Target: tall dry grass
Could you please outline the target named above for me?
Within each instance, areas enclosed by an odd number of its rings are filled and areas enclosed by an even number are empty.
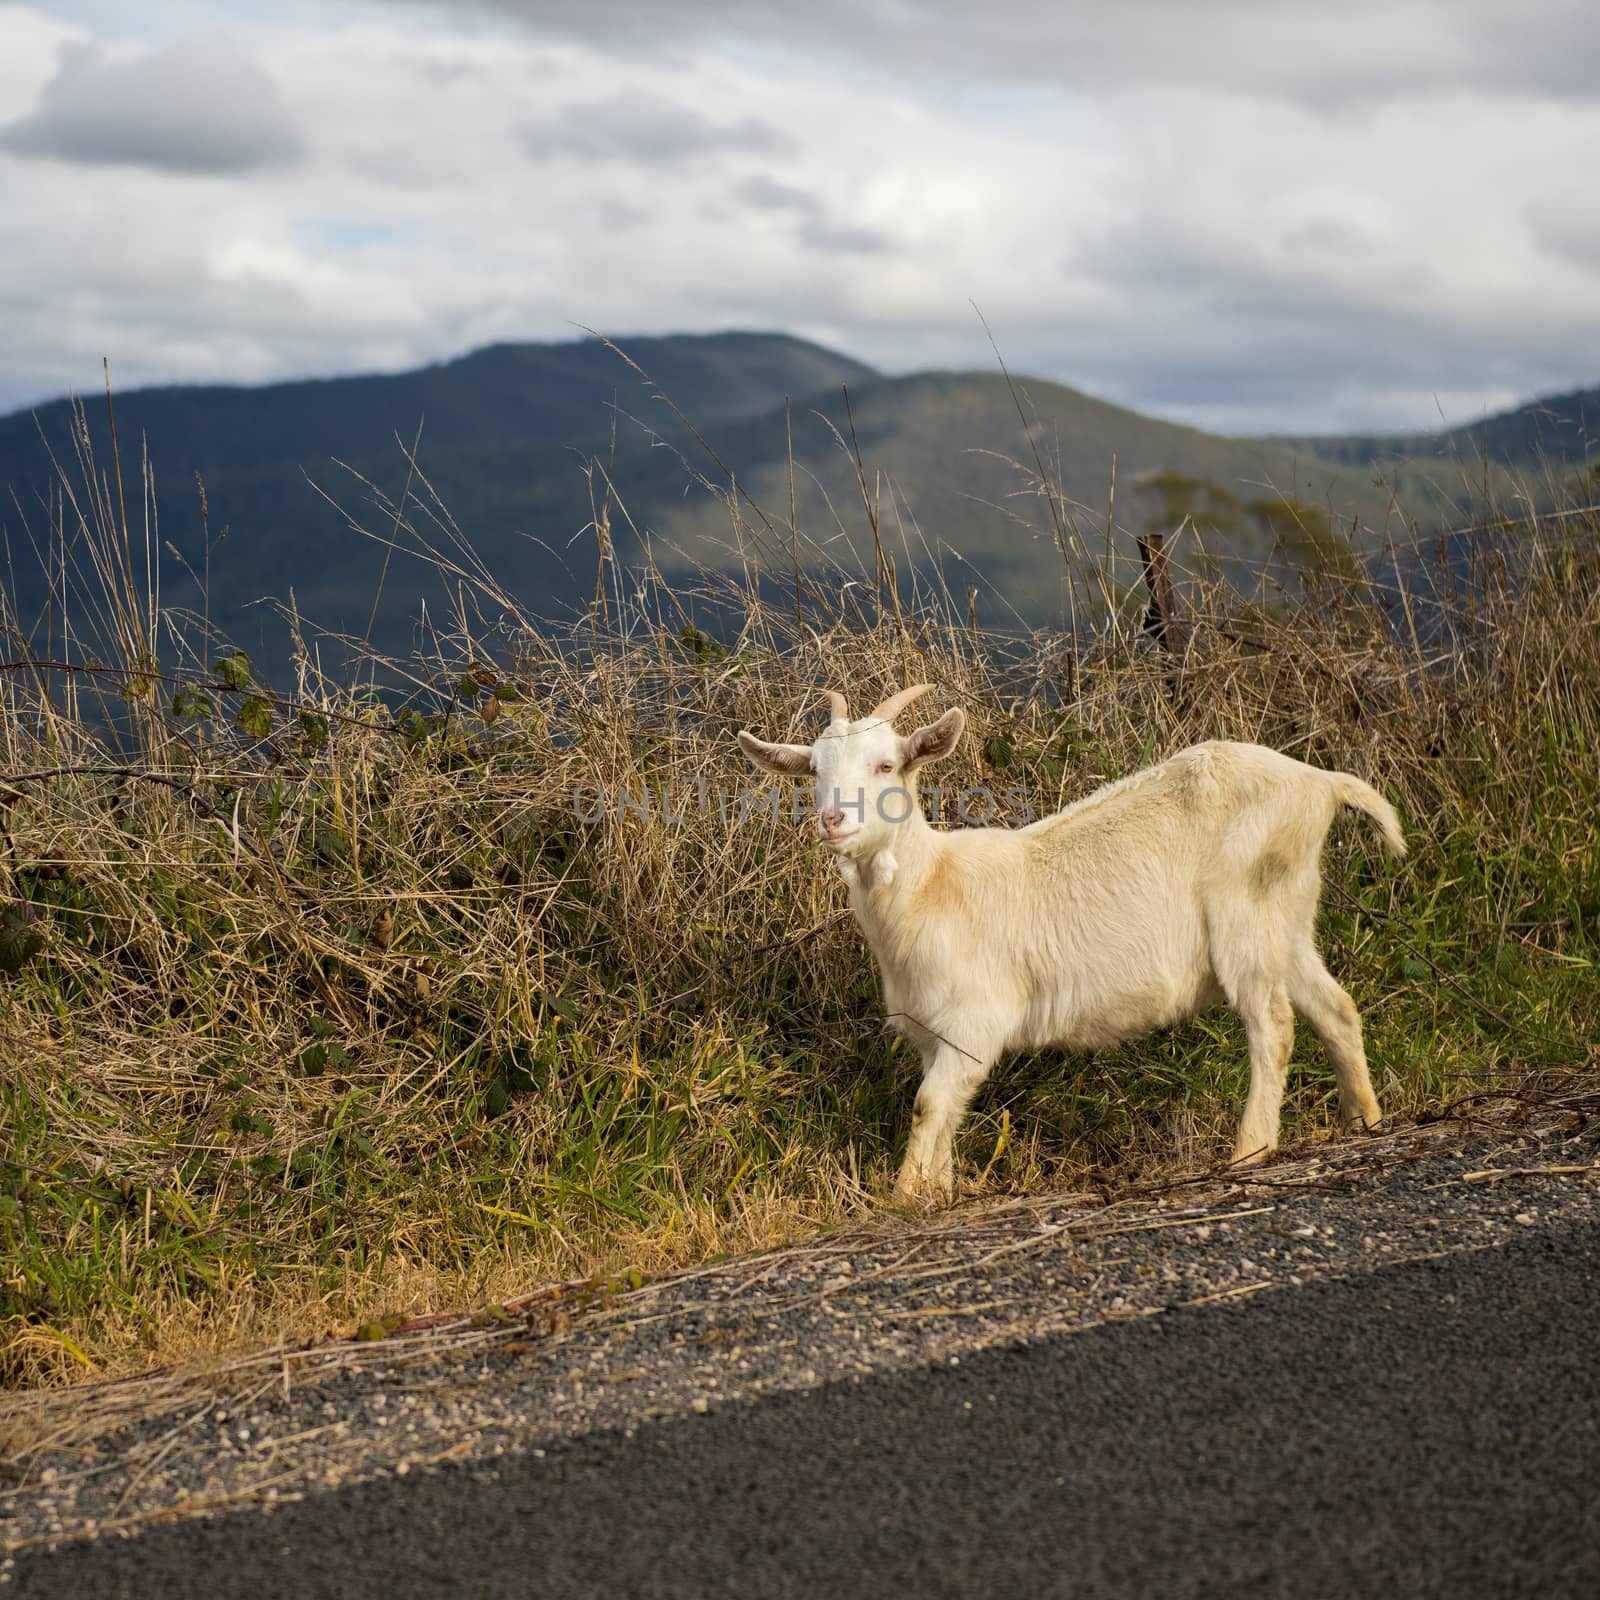
[[[372,1315],[503,1297],[533,1280],[673,1262],[763,1243],[876,1205],[903,1132],[912,1068],[882,1031],[871,964],[808,829],[740,804],[749,779],[732,731],[807,739],[824,685],[867,705],[908,681],[930,680],[972,720],[945,783],[1022,790],[1041,813],[1199,738],[1246,738],[1367,777],[1400,805],[1415,854],[1398,874],[1343,829],[1327,855],[1329,964],[1362,1005],[1379,1094],[1392,1113],[1413,1115],[1480,1086],[1593,1067],[1600,929],[1600,519],[1591,509],[1505,525],[1438,583],[1403,561],[1305,574],[1299,592],[1245,596],[1213,580],[1180,581],[1181,626],[1161,649],[1143,626],[1139,579],[1049,505],[1063,562],[1063,629],[1004,635],[978,627],[974,598],[926,588],[888,552],[864,465],[858,570],[730,490],[727,565],[671,580],[635,542],[600,472],[596,601],[567,627],[539,626],[440,514],[424,526],[387,507],[378,529],[451,575],[462,609],[426,657],[323,671],[296,618],[293,682],[264,686],[250,661],[160,604],[139,502],[87,458],[64,470],[49,556],[61,578],[47,637],[8,608],[0,673],[0,1099],[0,1369],[11,1384],[57,1381],[286,1334],[309,1337]],[[1013,1190],[1222,1155],[1246,1071],[1237,1027],[1221,1015],[1087,1059],[1033,1056],[998,1071],[964,1134],[970,1190]],[[1331,1078],[1302,1046],[1288,1135],[1319,1138],[1332,1126]]]

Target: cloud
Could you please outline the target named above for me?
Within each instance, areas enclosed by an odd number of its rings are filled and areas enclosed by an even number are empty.
[[[1506,84],[1480,88],[1487,11],[1464,2],[1446,24],[1415,0],[1396,0],[1376,51],[1356,9],[1341,43],[1320,11],[1222,6],[1209,43],[1185,10],[1132,0],[1085,35],[1073,16],[1005,0],[974,10],[872,1],[817,0],[825,21],[766,3],[528,5],[526,27],[499,10],[334,0],[263,9],[239,0],[207,0],[206,27],[225,27],[277,91],[282,125],[308,130],[296,165],[246,165],[195,184],[189,164],[59,166],[0,153],[0,323],[9,333],[0,408],[94,383],[106,354],[116,383],[254,379],[411,366],[497,339],[569,337],[578,323],[618,334],[764,326],[824,339],[888,371],[993,366],[980,306],[1012,371],[1060,380],[1137,408],[1235,432],[1431,427],[1512,400],[1595,382],[1600,337],[1600,193],[1564,155],[1600,144],[1600,100],[1516,87],[1558,77],[1541,22],[1504,44]],[[0,0],[10,46],[21,16],[25,49],[0,63],[0,116],[46,122],[64,31]],[[168,59],[200,0],[165,0],[114,14],[108,0],[72,0],[106,18],[91,67]],[[1337,86],[1387,74],[1392,89],[1340,109]],[[198,95],[192,71],[165,82],[166,103]],[[1321,72],[1299,100],[1279,92]]]
[[[615,52],[642,52],[732,39],[786,52],[802,50],[854,59],[872,71],[891,61],[897,78],[925,69],[971,79],[1055,84],[1095,93],[1141,85],[1197,86],[1336,109],[1466,84],[1491,95],[1534,94],[1595,98],[1598,85],[1589,64],[1600,55],[1600,11],[1587,0],[1539,0],[1511,9],[1501,0],[1358,0],[1317,8],[1284,5],[1283,0],[1125,0],[1117,6],[1041,5],[1032,0],[831,0],[678,0],[669,8],[653,0],[471,0],[473,10],[513,17],[532,30],[578,38]]]
[[[810,190],[757,173],[740,181],[732,191],[736,206],[762,213],[780,215],[789,221],[796,239],[810,250],[862,255],[877,255],[891,252],[897,247],[889,235],[876,227],[840,222],[834,218],[820,196]]]
[[[659,95],[646,92],[617,94],[600,99],[566,105],[543,122],[525,124],[521,133],[528,152],[539,159],[568,156],[591,162],[626,162],[653,165],[670,164],[701,156],[731,154],[785,158],[797,153],[798,141],[771,123],[752,114],[727,122],[717,122],[695,110]]]
[[[1545,247],[1577,268],[1600,274],[1600,197],[1585,171],[1575,170],[1565,177],[1557,175],[1546,192],[1529,195],[1526,206],[1527,221],[1536,239]]]
[[[90,44],[72,45],[61,50],[57,72],[33,113],[0,128],[0,148],[17,155],[88,165],[138,166],[189,174],[231,176],[292,163],[302,156],[302,143],[271,75],[237,44],[225,36],[194,37],[137,57],[117,58]]]
[[[796,185],[779,181],[763,173],[743,179],[735,188],[733,196],[735,203],[765,212],[787,212],[805,215],[819,215],[823,208],[815,194]]]

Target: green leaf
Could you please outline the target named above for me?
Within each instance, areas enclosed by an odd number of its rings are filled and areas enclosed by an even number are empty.
[[[1064,713],[1058,721],[1053,742],[1055,750],[1064,758],[1070,758],[1075,751],[1087,745],[1091,738],[1086,730]]]
[[[307,710],[300,710],[297,717],[302,739],[310,749],[319,750],[327,743],[329,732],[329,723],[327,718],[319,713]]]
[[[508,1093],[527,1092],[537,1087],[535,1072],[539,1059],[537,1052],[526,1040],[519,1040],[503,1053],[497,1064],[496,1079],[504,1082]]]
[[[298,1062],[301,1073],[308,1077],[322,1076],[328,1064],[329,1047],[325,1043],[318,1042],[307,1046],[301,1051]]]
[[[372,1160],[378,1157],[377,1147],[368,1135],[358,1130],[347,1130],[342,1137],[346,1152],[367,1160]]]
[[[549,1010],[566,1022],[576,1024],[581,1020],[581,1012],[576,1003],[569,997],[561,993],[543,992],[537,997]]]
[[[237,650],[215,662],[214,669],[228,689],[238,691],[245,691],[250,685],[250,667],[245,651]]]
[[[1431,969],[1422,961],[1410,955],[1404,955],[1399,962],[1399,971],[1401,976],[1407,980],[1418,981],[1427,979],[1431,974]]]
[[[490,1082],[484,1100],[484,1113],[487,1119],[494,1119],[504,1114],[509,1107],[510,1093],[506,1078],[498,1073]]]
[[[272,708],[265,699],[257,695],[249,695],[240,707],[236,720],[240,729],[257,739],[265,739],[270,735],[272,728]]]
[[[686,623],[680,631],[680,639],[690,651],[696,664],[704,664],[720,661],[728,654],[725,647],[691,623]]]
[[[1526,965],[1517,953],[1510,949],[1502,949],[1495,959],[1495,970],[1497,977],[1511,983],[1521,983],[1526,979],[1528,970]]]
[[[986,741],[983,752],[985,761],[993,768],[1004,769],[1011,765],[1015,754],[1014,747],[1009,737],[1003,734],[998,734]]]
[[[331,826],[318,826],[313,829],[312,852],[320,860],[329,864],[344,864],[350,860],[350,847],[344,836]]]
[[[215,716],[214,703],[206,693],[187,687],[178,687],[174,693],[172,703],[172,716],[181,719],[195,719]]]

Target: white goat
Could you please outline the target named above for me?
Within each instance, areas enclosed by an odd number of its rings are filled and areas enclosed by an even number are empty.
[[[953,1138],[966,1109],[1002,1051],[1055,1045],[1092,1049],[1179,1022],[1225,998],[1245,1021],[1252,1073],[1234,1160],[1257,1160],[1276,1147],[1296,1010],[1307,1020],[1332,1058],[1346,1131],[1376,1127],[1381,1115],[1369,1080],[1357,1008],[1323,965],[1313,941],[1321,846],[1338,809],[1348,805],[1374,820],[1394,856],[1406,850],[1394,808],[1352,774],[1319,770],[1259,745],[1214,741],[1194,746],[1025,827],[935,831],[925,820],[917,792],[919,768],[955,750],[966,720],[958,707],[903,738],[892,728],[895,716],[930,685],[893,694],[865,718],[851,721],[842,695],[829,691],[832,721],[812,746],[769,743],[741,730],[737,740],[753,764],[770,772],[814,775],[819,830],[848,885],[850,902],[880,968],[888,1019],[921,1053],[923,1070],[909,1143],[895,1186],[896,1200],[931,1202],[954,1194]]]

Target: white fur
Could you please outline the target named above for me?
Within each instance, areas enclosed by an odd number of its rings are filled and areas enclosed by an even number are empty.
[[[1224,999],[1246,1023],[1251,1063],[1250,1085],[1234,1159],[1257,1160],[1276,1147],[1295,1011],[1317,1032],[1335,1068],[1346,1129],[1377,1126],[1381,1115],[1369,1081],[1356,1006],[1321,963],[1314,941],[1321,847],[1335,813],[1347,804],[1372,818],[1395,856],[1406,849],[1392,806],[1353,775],[1316,769],[1262,746],[1216,741],[1194,746],[1021,829],[934,830],[916,798],[917,769],[955,749],[965,719],[958,709],[903,739],[891,723],[908,690],[865,719],[834,719],[813,746],[772,745],[741,732],[746,755],[765,770],[815,773],[819,811],[843,803],[849,837],[825,838],[847,883],[852,907],[880,968],[888,1021],[922,1053],[923,1077],[895,1197],[923,1201],[948,1198],[954,1190],[952,1142],[966,1109],[1001,1053],[1016,1048],[1096,1048],[1177,1023]]]

